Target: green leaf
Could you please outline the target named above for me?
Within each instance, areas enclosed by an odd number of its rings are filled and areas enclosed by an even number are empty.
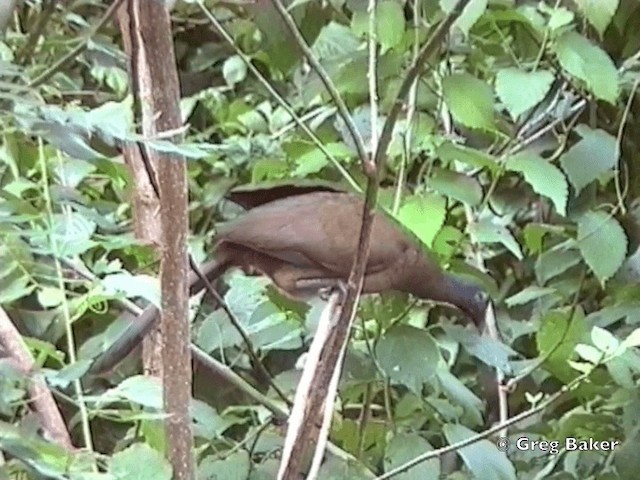
[[[429,442],[419,435],[414,433],[401,433],[394,436],[387,445],[384,460],[385,473],[402,465],[420,455],[433,450],[433,448]],[[434,458],[413,467],[393,478],[400,480],[438,480],[440,477],[440,463],[438,458]]]
[[[615,104],[619,94],[619,77],[615,65],[607,53],[584,37],[572,31],[564,34],[557,39],[555,46],[555,52],[563,69],[573,76],[585,82],[588,89],[599,99]]]
[[[484,408],[483,402],[462,382],[448,371],[441,368],[439,368],[436,373],[440,386],[451,403],[457,406],[461,406],[464,410],[465,420],[474,425],[483,425],[482,412]]]
[[[408,197],[401,206],[397,214],[397,218],[399,222],[411,231],[426,245],[431,247],[434,239],[438,232],[442,227],[444,223],[446,215],[446,203],[444,199],[436,195],[425,195]]]
[[[143,443],[136,443],[123,450],[114,454],[111,459],[109,472],[118,480],[128,480],[134,478],[142,479],[169,480],[172,478],[172,470],[171,466],[161,453],[151,448],[147,445]]]
[[[478,181],[473,177],[447,169],[434,167],[429,182],[430,187],[442,194],[466,204],[472,206],[478,205],[482,199],[482,189]]]
[[[462,458],[469,471],[473,473],[473,478],[477,480],[516,480],[515,468],[506,455],[506,453],[498,450],[495,443],[488,440],[481,440],[477,442],[459,449],[457,452]],[[477,434],[463,425],[455,424],[447,424],[443,426],[443,431],[450,445],[459,442],[463,441]]]
[[[495,157],[475,149],[470,148],[455,144],[451,142],[445,142],[437,148],[437,155],[444,161],[459,161],[476,168],[487,168],[491,170],[495,170],[497,166],[497,162]]]
[[[488,5],[488,0],[470,0],[454,23],[452,29],[456,28],[463,32],[466,38],[469,36],[469,31],[485,12]]]
[[[569,310],[552,310],[543,317],[542,322],[536,336],[536,341],[540,357],[546,359],[545,365],[548,370],[563,381],[569,381],[574,374],[567,362],[574,355],[575,347],[584,337],[587,331],[583,321],[583,317],[581,309],[576,309],[573,319],[569,319]]]
[[[616,219],[603,212],[590,211],[581,216],[578,222],[578,245],[584,260],[601,282],[603,284],[616,273],[625,259],[627,248],[627,238],[624,231]]]
[[[505,302],[508,307],[511,307],[525,304],[542,297],[556,292],[556,288],[533,286],[529,286],[517,293],[506,299]]]
[[[640,328],[636,328],[632,333],[628,335],[622,343],[625,347],[639,347],[640,345]]]
[[[384,0],[378,4],[376,14],[377,32],[378,40],[382,48],[383,52],[398,45],[402,40],[405,30],[405,18],[402,5],[398,2],[391,0]]]
[[[544,70],[540,70],[532,72],[516,68],[508,68],[499,70],[496,76],[495,85],[497,96],[504,103],[512,118],[515,119],[528,110],[542,101],[549,91],[554,79],[554,75],[550,71]]]
[[[212,455],[205,458],[198,467],[198,479],[204,479],[227,480],[237,480],[250,478],[250,474],[251,468],[249,454],[246,450],[240,450],[226,455],[221,459],[216,455]]]
[[[608,133],[599,129],[593,130],[583,124],[574,129],[583,138],[559,158],[560,162],[569,180],[578,194],[586,186],[604,173],[614,168],[618,162],[618,155],[616,145],[616,139]]]
[[[594,345],[602,352],[609,354],[616,350],[620,346],[620,342],[618,340],[613,334],[606,330],[597,326],[594,326],[591,332],[591,339]]]
[[[454,119],[461,124],[471,128],[487,130],[493,130],[494,126],[494,104],[493,93],[490,87],[485,82],[466,73],[457,73],[443,78],[443,91],[445,100],[450,111]]]
[[[509,158],[506,163],[506,168],[512,171],[522,173],[525,179],[535,192],[550,199],[553,203],[558,213],[564,216],[566,213],[566,208],[569,188],[567,181],[564,175],[558,167],[539,156],[531,153],[522,153]]]
[[[610,23],[619,5],[619,0],[574,0],[580,10],[584,15],[592,26],[597,30],[601,37]]]
[[[247,66],[240,56],[234,55],[225,60],[222,70],[224,79],[229,86],[233,86],[238,83],[242,82],[247,77]]]
[[[576,265],[580,262],[581,258],[580,254],[577,250],[558,247],[547,251],[539,256],[534,267],[538,283],[543,285],[553,278],[565,272],[570,268]]]
[[[598,364],[602,361],[603,357],[603,352],[594,347],[590,345],[582,344],[576,344],[575,349],[576,353],[583,359],[592,364]]]
[[[122,272],[105,276],[102,281],[102,286],[105,292],[112,295],[120,293],[124,294],[128,298],[134,298],[139,297],[148,301],[157,307],[160,307],[160,291],[158,279],[145,274],[136,275],[132,275],[128,272]]]
[[[113,398],[124,399],[137,404],[159,410],[163,408],[163,401],[162,388],[158,378],[141,375],[137,375],[125,379],[116,387],[106,391],[102,396],[105,400]]]
[[[500,243],[516,256],[519,260],[523,260],[523,254],[518,242],[508,229],[505,226],[493,224],[489,219],[484,219],[469,226],[469,231],[475,240],[480,243]]]
[[[437,345],[431,336],[424,330],[405,325],[398,325],[385,333],[376,346],[376,353],[380,366],[391,380],[395,384],[405,385],[415,393],[420,394],[422,390],[422,385],[434,375],[436,366],[440,357]]]
[[[402,5],[394,0],[384,0],[378,3],[376,14],[376,30],[377,40],[381,46],[383,53],[388,50],[397,46],[402,41],[405,31],[406,23]],[[369,14],[366,9],[361,9],[354,12],[351,25],[352,31],[359,36],[367,36],[369,32]]]

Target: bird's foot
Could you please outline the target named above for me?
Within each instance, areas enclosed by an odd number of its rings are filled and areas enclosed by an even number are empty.
[[[335,284],[319,289],[319,294],[320,298],[324,301],[328,301],[332,294],[336,293],[339,295],[338,302],[341,305],[346,297],[347,291],[347,286],[345,282],[341,281],[337,281]]]

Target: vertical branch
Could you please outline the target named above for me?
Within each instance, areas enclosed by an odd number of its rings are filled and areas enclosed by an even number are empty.
[[[192,383],[188,302],[188,290],[189,267],[186,241],[188,233],[186,165],[183,158],[151,150],[145,151],[143,146],[141,153],[143,159],[148,155],[150,162],[157,165],[158,175],[149,169],[150,182],[160,189],[160,204],[162,251],[161,276],[162,310],[161,326],[162,336],[162,375],[168,456],[172,466],[175,479],[186,480],[194,478],[194,461],[190,411]],[[180,92],[174,54],[170,18],[165,5],[161,2],[141,0],[130,0],[130,14],[134,32],[139,35],[137,77],[148,86],[140,91],[150,94],[141,98],[143,132],[146,138],[152,138],[164,132],[177,131],[182,123],[179,105]]]

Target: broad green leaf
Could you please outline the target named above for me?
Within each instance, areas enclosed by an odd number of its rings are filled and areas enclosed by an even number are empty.
[[[509,230],[505,226],[493,224],[490,220],[485,219],[473,224],[469,226],[469,231],[476,241],[480,243],[500,243],[510,251],[514,256],[520,260],[523,258],[522,250],[518,242]]]
[[[396,47],[402,40],[405,30],[405,16],[401,3],[391,0],[384,0],[378,3],[376,16],[378,41],[382,47],[383,52],[390,48]]]
[[[171,466],[161,453],[154,449],[143,443],[136,443],[123,450],[116,453],[111,457],[109,472],[118,480],[129,480],[135,478],[141,479],[170,480],[172,477],[172,470]]]
[[[569,189],[567,181],[564,175],[558,167],[537,155],[529,153],[522,153],[509,158],[506,163],[506,168],[510,170],[522,173],[525,179],[531,186],[535,192],[548,198],[552,201],[558,213],[564,216],[566,213],[566,207]]]
[[[204,479],[227,480],[237,480],[250,478],[251,467],[249,454],[245,449],[241,449],[226,455],[221,458],[217,455],[212,455],[205,458],[198,467],[198,479]]]
[[[399,222],[411,231],[426,245],[431,247],[434,239],[438,232],[442,227],[444,223],[446,215],[445,200],[437,195],[424,195],[420,196],[413,196],[406,199],[398,211],[397,218]]]
[[[318,172],[323,168],[331,163],[330,162],[324,153],[317,148],[313,148],[295,159],[296,167],[292,173],[295,177],[305,177]],[[334,143],[325,144],[325,149],[336,158],[341,159],[345,159],[351,156],[351,152],[344,143]]]
[[[590,211],[581,216],[578,222],[578,246],[585,261],[601,282],[603,284],[616,273],[622,264],[626,255],[627,247],[627,238],[624,231],[616,219],[606,213],[598,211]]]
[[[555,46],[555,52],[563,69],[573,76],[585,82],[588,89],[599,99],[615,104],[619,94],[619,77],[615,65],[607,53],[598,46],[591,43],[588,39],[573,31],[564,34],[557,39]]]
[[[38,301],[42,307],[49,308],[57,307],[63,303],[66,299],[66,295],[65,291],[54,287],[45,286],[38,290],[37,295]]]
[[[387,445],[384,458],[384,467],[386,472],[398,467],[420,455],[433,450],[433,448],[429,442],[419,435],[414,433],[401,433],[394,436]],[[400,480],[438,480],[440,477],[440,462],[438,458],[434,458],[413,467],[393,478]]]
[[[128,298],[134,298],[139,297],[148,301],[157,307],[160,307],[160,291],[158,279],[145,274],[136,275],[132,275],[128,272],[122,272],[105,276],[102,281],[102,286],[105,292],[112,295],[120,293],[124,294]]]
[[[478,205],[482,199],[482,189],[478,181],[473,177],[447,169],[434,167],[429,182],[429,186],[441,194],[449,197],[471,206]]]
[[[433,376],[440,356],[437,345],[431,336],[424,330],[404,325],[398,325],[385,332],[376,346],[376,356],[381,367],[394,384],[404,385],[417,394],[421,393],[423,384]]]
[[[594,345],[602,352],[609,354],[616,350],[620,346],[620,342],[618,340],[613,334],[606,330],[597,326],[594,326],[591,332],[591,339]]]
[[[598,364],[602,361],[603,357],[603,352],[596,348],[590,345],[582,344],[577,344],[575,348],[576,353],[583,359],[592,364]]]
[[[619,5],[619,0],[574,0],[580,10],[591,24],[599,33],[601,37],[610,23]]]
[[[560,157],[560,162],[570,182],[578,193],[586,186],[595,180],[602,174],[612,169],[617,165],[618,157],[615,138],[608,133],[599,129],[593,130],[584,125],[580,125],[575,130],[583,138]]]
[[[454,23],[452,29],[458,28],[467,38],[469,36],[469,32],[473,26],[480,18],[486,10],[488,5],[488,0],[470,0]]]
[[[406,23],[402,5],[394,0],[383,0],[377,4],[376,19],[376,30],[377,40],[381,46],[383,52],[395,47],[402,41],[405,31]],[[366,9],[360,9],[355,11],[352,17],[351,27],[353,32],[359,36],[364,36],[369,34],[369,14]]]
[[[625,347],[639,347],[640,345],[640,328],[636,328],[632,333],[628,335],[622,343]]]
[[[247,75],[247,66],[240,56],[234,55],[225,60],[222,70],[223,76],[228,85],[233,86],[243,81]]]
[[[477,442],[459,449],[457,452],[463,460],[469,471],[473,473],[473,478],[477,480],[516,480],[516,474],[515,469],[505,452],[499,451],[495,443],[488,440],[481,440]],[[475,435],[475,432],[460,424],[447,424],[443,426],[443,431],[450,445],[464,440]]]
[[[444,161],[458,161],[477,168],[487,168],[491,170],[495,170],[498,164],[494,157],[481,151],[455,144],[451,142],[445,142],[437,148],[437,155]]]
[[[352,32],[348,27],[336,22],[332,22],[323,27],[313,45],[312,50],[320,60],[325,60],[340,59],[352,55],[360,46],[360,41]]]
[[[512,118],[515,119],[528,110],[542,101],[549,91],[554,79],[554,75],[550,71],[544,70],[540,70],[532,72],[516,68],[508,68],[499,70],[496,76],[495,85],[497,96],[504,103]]]
[[[537,347],[541,358],[546,358],[546,369],[563,381],[567,381],[573,378],[573,373],[567,362],[574,356],[575,348],[588,331],[584,324],[582,310],[577,308],[574,313],[572,321],[569,317],[570,310],[552,310],[543,317],[542,322],[536,336]]]
[[[439,368],[436,373],[439,384],[447,398],[455,405],[464,409],[464,420],[474,425],[483,425],[482,412],[484,408],[483,402],[461,381],[447,370]]]
[[[455,120],[461,124],[468,127],[477,129],[490,130],[494,129],[494,104],[493,93],[490,87],[485,82],[466,73],[457,73],[443,78],[443,90],[445,101]]]
[[[556,248],[542,253],[537,260],[534,268],[538,283],[543,285],[553,278],[565,272],[570,268],[578,264],[581,259],[580,253],[576,249]]]
[[[102,396],[105,399],[124,399],[137,404],[159,410],[163,408],[163,401],[162,388],[158,378],[142,375],[136,375],[125,379],[116,387],[106,391]]]

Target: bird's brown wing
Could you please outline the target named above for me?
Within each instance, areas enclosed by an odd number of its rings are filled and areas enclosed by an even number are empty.
[[[283,260],[294,265],[309,267],[321,266],[341,276],[348,276],[356,251],[360,232],[363,203],[361,199],[351,194],[327,192],[319,192],[281,199],[255,208],[220,229],[218,238],[245,246]],[[400,232],[382,216],[377,216],[372,233],[370,256],[367,267],[367,274],[382,270],[393,263],[406,247],[407,243]]]

